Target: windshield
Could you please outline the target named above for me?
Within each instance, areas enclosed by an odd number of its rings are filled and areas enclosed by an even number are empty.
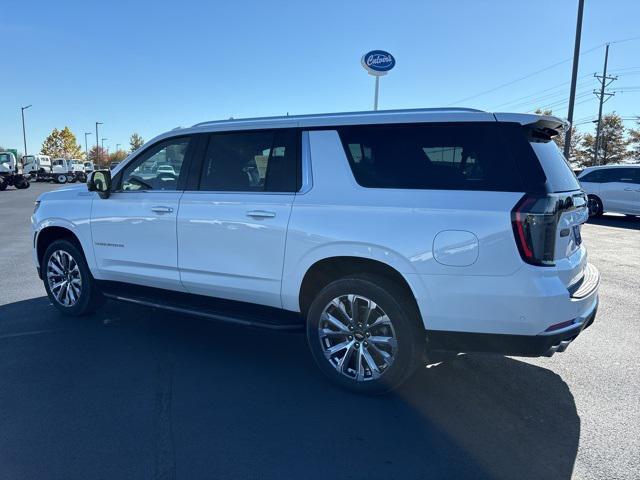
[[[4,153],[0,153],[0,163],[5,162],[10,162],[11,160],[11,156],[8,154]]]

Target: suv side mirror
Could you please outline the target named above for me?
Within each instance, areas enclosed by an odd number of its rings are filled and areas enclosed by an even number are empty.
[[[108,198],[110,194],[111,188],[111,172],[108,170],[96,170],[91,172],[87,180],[87,187],[89,191],[97,191],[101,198]]]

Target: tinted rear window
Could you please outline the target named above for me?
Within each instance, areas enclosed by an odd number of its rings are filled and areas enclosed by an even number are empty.
[[[551,192],[561,192],[581,189],[579,183],[573,171],[560,150],[553,140],[549,140],[541,140],[531,141],[531,145],[544,171],[547,178],[548,188]]]
[[[523,182],[506,144],[499,140],[498,122],[484,123],[474,123],[348,126],[339,128],[339,133],[356,181],[362,186],[372,188],[425,189],[515,191],[524,191]]]
[[[605,182],[636,183],[640,180],[640,175],[637,174],[640,173],[640,169],[636,168],[611,168],[609,169],[602,169],[602,181]]]

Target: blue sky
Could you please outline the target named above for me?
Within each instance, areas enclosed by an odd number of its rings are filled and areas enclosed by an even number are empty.
[[[372,109],[374,80],[360,65],[361,54],[372,49],[385,49],[396,56],[397,67],[380,81],[380,109],[429,107],[455,105],[499,111],[526,111],[549,104],[557,115],[566,116],[577,0],[496,1],[449,0],[395,1],[204,1],[200,2],[116,1],[105,2],[0,0],[0,62],[4,68],[0,83],[0,145],[22,149],[21,105],[34,104],[26,113],[29,153],[39,151],[43,139],[55,127],[70,126],[84,147],[84,132],[94,132],[94,121],[103,121],[100,134],[113,152],[117,143],[127,145],[130,133],[137,131],[146,139],[172,128],[222,118]],[[574,119],[586,122],[597,115],[593,73],[602,69],[605,42],[640,37],[640,0],[586,0],[577,105]],[[616,111],[626,117],[640,114],[640,87],[640,66],[640,38],[611,44],[609,69],[620,78],[610,86],[620,91],[605,105],[605,111]],[[476,95],[556,64],[544,71],[484,95]],[[578,128],[592,128],[588,122]]]

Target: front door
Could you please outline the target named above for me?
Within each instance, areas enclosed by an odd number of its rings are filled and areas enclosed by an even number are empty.
[[[177,247],[176,222],[180,198],[182,194],[187,161],[192,141],[190,137],[178,137],[154,144],[136,157],[115,176],[111,196],[105,199],[97,198],[93,202],[91,225],[95,255],[101,278],[105,280],[119,281],[175,290],[182,290],[177,265]]]
[[[192,191],[186,191],[181,199],[178,217],[178,261],[182,283],[189,292],[228,299],[281,307],[280,291],[287,227],[298,182],[298,144],[296,131],[284,129],[246,132],[228,132],[211,134],[202,161],[200,177]]]

